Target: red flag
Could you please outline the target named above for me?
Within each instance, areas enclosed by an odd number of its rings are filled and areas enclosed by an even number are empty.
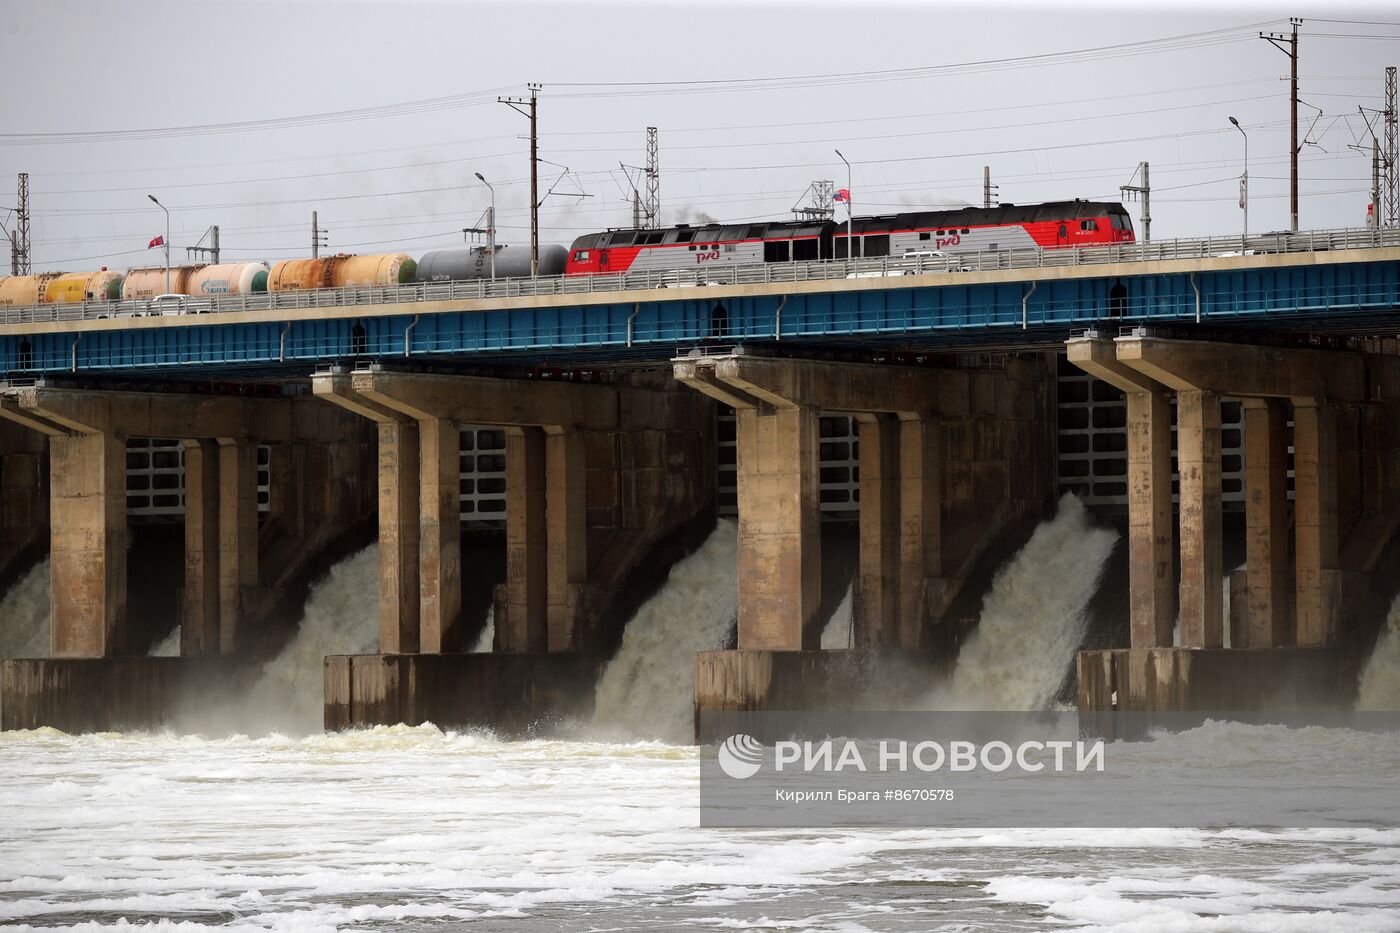
[[[849,190],[845,188],[841,188],[836,191],[833,197],[833,201],[838,202],[850,202],[850,195]]]
[[[159,235],[148,242],[148,249],[163,246],[165,241],[164,240],[163,235]]]

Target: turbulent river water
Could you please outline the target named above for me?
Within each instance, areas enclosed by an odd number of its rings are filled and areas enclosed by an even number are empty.
[[[68,735],[46,730],[0,734],[0,924],[97,929],[149,923],[164,929],[311,929],[647,930],[1014,931],[1026,930],[1386,932],[1400,929],[1400,831],[1363,827],[1321,830],[1130,829],[892,830],[717,830],[698,827],[698,755],[682,738],[691,692],[689,655],[724,642],[734,615],[734,526],[724,523],[638,614],[598,691],[598,720],[549,740],[503,741],[488,733],[445,733],[431,726],[382,728],[330,735],[317,733],[312,715],[322,653],[373,649],[374,550],[349,558],[311,595],[301,636],[264,673],[261,701],[238,721],[268,717],[263,727],[235,732],[215,721],[192,733]],[[930,704],[1047,705],[1059,685],[1112,541],[1069,499],[997,578],[982,614],[983,633],[1017,636],[970,642],[960,680],[930,687]],[[1127,755],[1216,756],[1277,738],[1258,727],[1216,722],[1186,734],[1138,744]],[[0,603],[0,654],[42,642],[47,614],[36,583]],[[1363,695],[1379,706],[1400,694],[1400,653],[1391,632],[1368,667]],[[1362,758],[1392,753],[1339,730],[1312,730],[1293,738]],[[846,602],[827,628],[829,644],[846,642],[851,610]],[[1044,662],[1027,676],[1010,676],[1006,650]]]

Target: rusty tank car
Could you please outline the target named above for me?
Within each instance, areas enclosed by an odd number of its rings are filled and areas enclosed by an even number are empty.
[[[393,254],[353,255],[342,254],[314,259],[282,260],[273,265],[267,279],[267,290],[271,292],[342,287],[381,287],[414,282],[416,263],[406,252]]]

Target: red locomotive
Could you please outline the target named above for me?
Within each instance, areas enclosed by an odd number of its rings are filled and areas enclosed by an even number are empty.
[[[1046,249],[1134,242],[1132,222],[1122,204],[1076,200],[1038,204],[914,212],[855,218],[848,233],[847,223],[802,221],[737,224],[680,225],[663,229],[618,229],[581,236],[573,242],[567,260],[565,275],[584,275],[701,268],[717,266],[846,258],[850,235],[856,239],[855,258],[900,257],[933,250],[946,254],[1038,247]]]

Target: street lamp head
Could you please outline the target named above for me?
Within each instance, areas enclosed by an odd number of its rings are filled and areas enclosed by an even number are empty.
[[[1230,116],[1229,121],[1238,128],[1240,127],[1240,123],[1234,116]]]
[[[154,203],[155,203],[160,207],[160,203],[154,195],[148,193],[148,198]]]
[[[476,172],[474,176],[484,183],[487,182],[483,176],[480,172]]]

